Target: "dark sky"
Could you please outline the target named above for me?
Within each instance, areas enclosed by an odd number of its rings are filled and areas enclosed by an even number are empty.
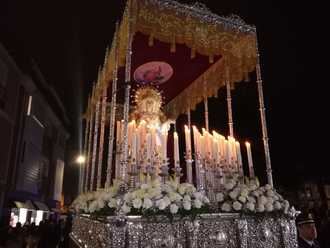
[[[323,51],[320,40],[323,34],[319,12],[320,8],[307,3],[278,0],[264,1],[246,1],[240,0],[220,1],[202,0],[212,12],[222,15],[237,14],[249,24],[253,24],[257,27],[261,57],[265,99],[269,129],[272,162],[276,181],[285,184],[299,181],[300,177],[321,179],[329,176],[327,165],[322,163],[324,154],[321,143],[323,132],[320,126],[324,112],[321,112],[322,103],[321,96],[324,89],[323,80],[318,78],[321,72],[321,67],[318,63]],[[79,142],[78,138],[80,133],[78,116],[82,110],[92,81],[96,79],[98,66],[102,64],[106,46],[111,44],[115,23],[122,14],[124,1],[35,1],[1,0],[0,5],[0,41],[4,43],[12,53],[24,53],[36,61],[48,83],[56,88],[66,107],[72,121],[70,129],[72,133],[69,149],[73,154],[77,151]],[[234,92],[234,116],[238,135],[261,142],[261,131],[259,125],[257,101],[254,84],[244,85]],[[219,110],[225,106],[223,101],[211,100],[210,105],[210,125],[216,127],[226,124],[218,124],[217,115],[212,115],[212,110]],[[202,118],[200,111],[193,114],[195,120]],[[257,171],[263,176],[261,162]],[[188,4],[196,1],[179,1]]]

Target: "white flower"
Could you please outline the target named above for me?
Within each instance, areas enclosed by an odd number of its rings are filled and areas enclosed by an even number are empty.
[[[209,201],[208,197],[204,196],[203,199],[203,203],[208,204],[210,203],[210,199]]]
[[[202,207],[202,203],[199,199],[195,199],[194,202],[194,207],[198,208],[198,209]]]
[[[229,195],[231,198],[231,199],[236,200],[238,196],[238,191],[236,190],[234,190],[230,192]]]
[[[175,204],[171,204],[170,207],[170,211],[172,214],[176,214],[178,211],[179,207]]]
[[[242,209],[242,205],[239,201],[235,201],[233,204],[233,206],[234,210],[238,211]]]
[[[148,198],[144,198],[143,204],[143,208],[146,209],[148,209],[152,207],[153,206],[153,202]]]
[[[264,205],[260,204],[258,204],[257,209],[256,208],[257,212],[264,212],[265,210],[265,209]]]
[[[262,197],[261,195],[258,199],[258,205],[265,205],[267,202],[267,198],[266,197],[262,195]]]
[[[256,203],[256,199],[252,196],[248,196],[248,199],[247,197],[248,202],[255,203]]]
[[[272,212],[274,210],[273,205],[271,202],[267,202],[265,206],[266,211],[268,212]]]
[[[150,186],[147,184],[143,184],[139,187],[144,190],[145,190],[149,188]]]
[[[273,204],[274,202],[274,198],[270,197],[267,197],[267,203]]]
[[[231,204],[230,204],[226,202],[222,204],[221,209],[222,211],[226,212],[230,212],[231,210]]]
[[[267,196],[270,197],[274,197],[274,192],[271,190],[267,190],[266,193]]]
[[[258,190],[253,191],[251,194],[253,195],[251,196],[258,197],[259,197],[260,193]]]
[[[130,207],[125,204],[122,206],[122,210],[124,214],[126,214],[130,212],[131,211],[131,207]]]
[[[238,199],[241,203],[245,203],[246,201],[246,197],[245,197],[241,195],[241,197],[240,195]]]
[[[250,184],[249,187],[250,190],[253,191],[257,189],[258,188],[257,185],[253,184]]]
[[[272,189],[271,185],[267,184],[264,186],[266,190],[271,190]]]
[[[216,196],[216,200],[217,202],[221,202],[224,201],[224,197],[223,193],[217,193]]]
[[[249,192],[248,191],[247,189],[242,189],[241,193],[240,194],[241,196],[246,197],[247,197]]]
[[[276,201],[274,204],[275,211],[276,210],[280,210],[282,207],[280,202]]]
[[[117,206],[117,202],[115,198],[114,198],[110,199],[110,201],[108,203],[109,208],[115,208]]]
[[[251,211],[255,211],[255,204],[251,202],[249,202],[246,204],[246,208]]]
[[[289,205],[290,206],[288,201],[286,199],[283,204],[284,206],[284,213],[287,214],[289,209]]]
[[[195,198],[196,199],[202,199],[203,198],[203,194],[200,192],[194,192],[193,195]]]
[[[185,195],[183,198],[183,201],[189,201],[190,202],[191,201],[191,197],[189,195]]]
[[[133,207],[137,209],[141,208],[142,204],[142,200],[139,198],[137,198],[133,200]]]
[[[183,198],[182,197],[180,194],[173,192],[169,192],[169,198],[171,202],[179,201]]]
[[[166,207],[171,204],[171,202],[169,198],[170,197],[165,196],[163,199],[164,202],[166,206],[164,207]]]
[[[235,187],[234,183],[228,182],[230,183],[226,183],[224,186],[226,190],[230,190],[233,189],[234,185]]]
[[[183,206],[185,210],[191,210],[191,202],[189,201],[183,201]]]
[[[158,200],[156,203],[157,207],[161,210],[164,210],[166,207],[167,206],[165,201],[162,199]]]

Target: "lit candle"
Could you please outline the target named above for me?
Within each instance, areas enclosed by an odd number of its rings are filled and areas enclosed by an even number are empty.
[[[236,141],[235,144],[236,144],[236,148],[237,160],[238,168],[241,174],[241,176],[245,176],[244,175],[242,164],[242,159],[240,147],[240,143]]]
[[[147,159],[148,163],[151,163],[151,158],[152,148],[151,146],[152,142],[152,138],[150,133],[147,133],[146,136],[146,149],[147,147],[146,152],[147,152],[146,156],[147,154]]]
[[[177,132],[174,132],[174,161],[175,167],[179,167],[180,165],[179,150],[178,136]]]
[[[255,175],[253,165],[252,155],[251,151],[251,147],[249,142],[246,142],[245,145],[246,145],[247,153],[248,160],[249,170],[249,174],[251,178],[255,177]]]
[[[200,150],[199,147],[199,139],[200,135],[199,132],[195,126],[193,126],[193,136],[195,151],[195,156],[197,155]]]
[[[185,135],[186,147],[186,156],[189,156],[190,158],[191,154],[191,137],[190,128],[189,130],[188,126],[185,125],[184,127],[185,131]]]
[[[136,162],[137,154],[137,135],[136,130],[133,130],[132,133],[131,143],[132,151],[132,161]]]
[[[166,160],[167,156],[167,130],[163,130],[161,136],[162,134],[161,138],[162,137],[161,141],[163,142],[161,142],[162,150],[161,148],[162,154],[163,161],[164,160]]]

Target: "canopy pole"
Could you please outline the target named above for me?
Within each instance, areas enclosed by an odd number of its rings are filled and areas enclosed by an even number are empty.
[[[90,120],[89,116],[90,106],[90,99],[88,99],[87,112],[85,118],[85,127],[84,146],[84,153],[83,151],[84,156],[87,156],[88,150],[88,143],[89,132]],[[80,190],[79,188],[80,193],[84,192],[85,190],[86,179],[87,171],[87,161],[85,161],[84,164],[80,165],[81,170],[79,171],[81,172],[80,179]]]
[[[269,141],[267,129],[266,116],[264,102],[263,89],[260,64],[260,56],[258,47],[258,43],[256,44],[257,54],[256,72],[257,78],[258,93],[259,101],[259,106],[260,116],[262,127],[263,140],[265,156],[266,164],[266,168],[268,184],[272,186],[273,187],[272,169],[271,165],[271,161],[269,147]]]
[[[97,173],[97,189],[99,189],[101,188],[102,168],[103,160],[103,156],[104,148],[103,150],[104,145],[105,125],[106,118],[106,114],[107,96],[107,87],[104,87],[102,91],[102,101],[101,106],[102,104],[101,111],[101,125],[100,130],[99,149]]]
[[[208,132],[209,130],[209,120],[208,103],[208,98],[207,96],[206,81],[204,76],[204,84],[203,82],[204,86],[204,112],[205,124],[205,128]]]
[[[189,128],[190,130],[191,128],[191,113],[190,108],[187,108],[187,124]]]
[[[123,114],[123,121],[124,119],[123,128],[123,145],[122,143],[123,150],[122,148],[123,154],[121,164],[121,169],[120,173],[121,177],[122,180],[126,181],[127,177],[128,157],[128,125],[130,102],[131,76],[131,65],[132,45],[133,35],[132,24],[132,20],[130,14],[131,5],[130,7],[129,5],[128,14],[129,18],[128,29],[128,45],[126,53],[125,76],[125,98]]]
[[[93,101],[92,99],[94,95],[95,88],[93,87],[92,95],[90,99],[90,124],[89,129],[88,148],[87,156],[86,171],[86,176],[85,187],[85,191],[86,193],[89,189],[89,185],[91,170],[91,160],[92,144],[92,140],[94,121],[94,116]]]
[[[106,180],[105,187],[110,187],[111,183],[112,167],[113,156],[114,136],[115,135],[114,131],[116,111],[117,107],[116,103],[117,97],[117,84],[118,76],[117,78],[118,68],[118,21],[116,24],[116,31],[114,37],[113,50],[114,48],[114,59],[115,61],[112,78],[112,89],[110,110],[109,131],[109,137],[108,152],[107,165]],[[119,149],[118,147],[115,149]]]
[[[226,83],[227,101],[228,117],[229,133],[231,137],[234,137],[233,124],[232,106],[232,101],[230,85],[229,72],[229,70],[227,66],[226,68],[226,75],[225,73],[226,79],[225,77]]]
[[[99,130],[100,112],[100,101],[99,96],[96,95],[96,100],[95,98],[96,103],[95,110],[95,119],[93,143],[92,161],[91,170],[91,175],[90,186],[90,190],[93,191],[94,185],[95,175],[96,163],[98,140]],[[96,87],[98,87],[97,85]]]

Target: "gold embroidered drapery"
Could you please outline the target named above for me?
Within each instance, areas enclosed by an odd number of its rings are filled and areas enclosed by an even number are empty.
[[[193,59],[196,53],[210,57],[209,60],[212,63],[214,56],[221,55],[221,59],[212,64],[208,70],[201,74],[198,78],[167,104],[164,108],[167,113],[171,113],[171,117],[176,118],[179,114],[187,112],[187,108],[194,109],[196,105],[205,97],[217,96],[217,91],[225,84],[224,79],[224,73],[225,67],[228,67],[231,83],[239,82],[246,78],[249,72],[254,71],[256,63],[256,35],[255,28],[244,23],[240,20],[236,18],[226,18],[214,15],[209,10],[194,6],[189,6],[166,0],[128,0],[126,8],[118,32],[118,46],[119,66],[124,66],[128,43],[128,23],[131,22],[133,32],[141,32],[149,37],[149,45],[153,45],[153,40],[156,39],[171,44],[169,52],[175,52],[175,44],[184,44],[191,49],[191,58]],[[98,82],[96,89],[96,95],[100,94],[103,87],[108,87],[108,83],[112,80],[112,72],[115,65],[114,56],[115,50],[111,49],[107,57],[101,74],[104,75]]]

